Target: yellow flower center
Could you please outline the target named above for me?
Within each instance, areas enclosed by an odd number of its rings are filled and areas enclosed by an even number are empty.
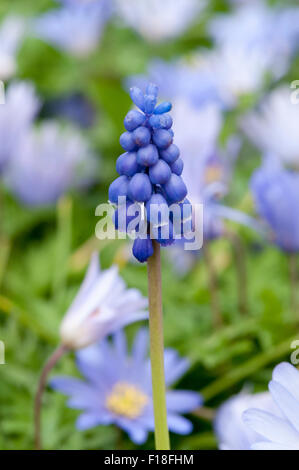
[[[222,170],[219,166],[215,165],[212,165],[208,167],[205,172],[205,183],[209,184],[210,183],[221,180],[222,176]]]
[[[115,414],[121,415],[127,418],[134,419],[138,417],[142,414],[144,408],[149,400],[148,396],[143,393],[140,389],[133,385],[129,384],[125,382],[118,382],[113,388],[111,392],[107,397],[106,402],[106,406],[109,410]]]

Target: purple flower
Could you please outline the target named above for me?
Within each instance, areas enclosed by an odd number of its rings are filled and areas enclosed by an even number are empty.
[[[149,431],[154,431],[154,425],[150,361],[147,355],[148,343],[148,335],[146,329],[141,329],[136,335],[130,356],[127,355],[126,337],[122,329],[115,334],[111,343],[106,339],[77,353],[77,365],[85,380],[81,380],[68,377],[57,377],[52,380],[51,384],[53,388],[69,396],[68,407],[79,409],[83,411],[76,422],[78,430],[85,430],[100,425],[114,424],[127,432],[131,440],[137,444],[145,443]],[[188,413],[201,405],[201,398],[199,394],[191,391],[173,390],[167,392],[168,425],[171,431],[180,434],[189,434],[192,430],[192,423],[180,414]],[[179,357],[175,350],[167,349],[165,353],[165,363],[166,385],[171,385],[181,377],[189,367],[188,361]]]
[[[56,122],[46,122],[37,129],[32,129],[25,134],[23,138],[19,138],[13,154],[5,170],[5,182],[15,195],[25,204],[33,206],[40,206],[54,203],[67,191],[72,188],[84,186],[92,182],[96,167],[96,161],[86,142],[80,135],[77,130],[70,129],[62,130]]]
[[[283,250],[287,252],[299,252],[299,219],[298,215],[299,199],[299,173],[283,169],[277,161],[273,157],[269,156],[264,163],[253,175],[251,182],[251,187],[254,197],[258,213],[266,221],[272,232],[273,241]]]
[[[269,384],[269,389],[273,400],[279,409],[280,413],[275,414],[259,409],[248,409],[243,415],[244,422],[255,432],[261,436],[251,447],[252,450],[299,450],[299,371],[292,365],[284,362],[275,367],[273,372],[272,379]]]
[[[39,109],[40,105],[39,101],[35,93],[34,87],[30,83],[24,82],[12,82],[6,90],[5,105],[0,105],[0,138],[1,142],[0,151],[0,173],[4,168],[4,167],[11,159],[20,141],[31,127],[34,119]]]
[[[260,408],[269,412],[278,412],[269,392],[255,394],[251,394],[244,391],[230,398],[223,404],[219,408],[216,414],[214,422],[214,428],[219,444],[219,449],[224,450],[250,450],[251,445],[257,441],[261,436],[247,426],[243,421],[242,416],[245,411],[250,408]]]
[[[95,49],[98,43],[105,25],[111,13],[111,2],[108,0],[103,0],[98,2],[93,1],[83,2],[66,2],[63,8],[47,12],[35,20],[34,27],[36,34],[41,38],[53,44],[61,49],[79,57],[83,57],[87,55]]]
[[[101,271],[99,263],[98,254],[94,253],[84,280],[80,289],[76,297],[65,316],[62,322],[60,330],[61,338],[63,344],[71,349],[78,349],[86,347],[92,343],[101,339],[128,324],[148,317],[147,308],[147,299],[136,289],[128,289],[123,280],[119,275],[117,267],[113,266],[107,270]]]

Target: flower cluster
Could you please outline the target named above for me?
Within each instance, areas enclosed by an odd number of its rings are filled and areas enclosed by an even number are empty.
[[[185,233],[187,223],[191,231],[192,208],[187,198],[187,188],[181,176],[183,169],[183,164],[178,147],[173,142],[174,133],[171,128],[173,122],[169,112],[172,106],[170,102],[163,102],[157,106],[158,87],[150,82],[146,89],[146,95],[137,87],[131,88],[130,93],[132,100],[139,109],[130,110],[125,118],[124,123],[126,130],[120,137],[120,144],[126,152],[117,159],[116,168],[120,176],[109,186],[109,202],[119,205],[114,217],[115,227],[119,230],[120,210],[125,208],[125,230],[130,232],[130,223],[138,208],[144,209],[138,225],[138,238],[134,239],[133,254],[141,262],[146,261],[153,253],[152,239],[156,239],[163,247],[174,243],[176,235],[180,236]],[[174,216],[169,214],[169,207],[173,204],[179,204],[179,220],[174,220]],[[124,200],[126,204],[120,204],[120,200]]]
[[[77,421],[77,429],[84,430],[100,425],[114,424],[128,433],[131,440],[137,444],[141,444],[146,441],[148,432],[154,430],[154,417],[152,399],[151,370],[149,360],[147,356],[148,338],[146,329],[140,329],[135,338],[132,349],[132,354],[128,357],[127,353],[126,338],[122,329],[114,335],[112,344],[106,339],[81,350],[76,353],[77,365],[86,380],[69,377],[56,377],[52,379],[51,384],[53,388],[69,396],[68,407],[83,410]],[[168,423],[170,431],[180,434],[189,434],[192,430],[192,423],[180,414],[192,411],[200,406],[202,402],[201,396],[196,392],[181,390],[167,390],[167,399]],[[179,357],[174,349],[166,349],[164,354],[166,381],[166,385],[170,386],[179,379],[189,368],[189,361]]]

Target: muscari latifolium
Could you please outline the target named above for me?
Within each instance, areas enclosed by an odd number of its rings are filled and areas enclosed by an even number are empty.
[[[75,299],[62,322],[60,331],[61,344],[50,358],[42,372],[35,403],[36,447],[41,448],[41,425],[40,421],[41,399],[48,373],[65,352],[72,350],[82,350],[77,356],[77,364],[86,381],[67,378],[57,378],[52,381],[52,386],[71,397],[68,403],[70,407],[82,409],[84,413],[78,418],[77,427],[82,430],[99,425],[115,424],[126,431],[136,444],[146,441],[148,431],[155,431],[157,449],[169,448],[168,429],[180,434],[188,434],[192,428],[191,423],[180,415],[201,406],[201,396],[195,392],[181,391],[166,392],[166,387],[178,379],[188,369],[188,361],[179,358],[174,350],[164,350],[163,343],[160,266],[159,247],[173,244],[175,228],[183,235],[186,221],[192,230],[192,206],[186,198],[187,189],[181,177],[184,165],[179,157],[179,149],[173,144],[172,119],[169,114],[172,105],[166,101],[157,106],[158,88],[150,83],[145,94],[135,87],[130,94],[141,111],[131,110],[123,121],[127,130],[121,137],[120,141],[126,152],[117,159],[117,169],[120,175],[110,186],[108,199],[115,204],[121,198],[123,207],[118,206],[113,220],[118,229],[120,209],[125,209],[125,220],[129,206],[135,204],[142,208],[138,226],[142,224],[146,227],[145,237],[138,236],[134,241],[133,253],[141,263],[149,259],[149,299],[151,347],[151,370],[147,353],[147,343],[144,331],[140,330],[133,345],[132,359],[128,362],[125,344],[125,335],[121,328],[130,323],[147,318],[147,300],[135,289],[127,289],[115,266],[103,272],[99,268],[98,255],[94,254],[84,281]],[[178,203],[177,221],[173,219],[174,213],[167,211],[167,219],[159,216],[161,207],[173,204]],[[109,342],[107,336],[116,331],[113,348]],[[162,231],[166,219],[167,235]],[[153,221],[157,224],[154,231],[151,226]]]

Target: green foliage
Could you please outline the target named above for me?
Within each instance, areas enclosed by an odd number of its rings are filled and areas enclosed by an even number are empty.
[[[95,107],[97,120],[94,128],[86,132],[95,150],[103,155],[98,185],[85,193],[71,194],[60,200],[56,207],[34,210],[23,206],[1,188],[0,267],[0,338],[6,345],[6,365],[0,365],[0,449],[31,449],[33,445],[33,399],[40,369],[59,340],[58,334],[60,321],[78,290],[93,249],[99,249],[103,267],[107,267],[115,260],[119,261],[122,275],[129,286],[139,288],[146,296],[147,288],[146,267],[119,260],[124,244],[118,241],[102,243],[93,239],[96,222],[95,207],[101,202],[106,202],[108,185],[115,173],[115,161],[121,150],[117,139],[123,127],[122,120],[129,107],[129,99],[123,88],[123,80],[128,75],[143,72],[149,59],[158,56],[170,59],[182,53],[186,54],[200,46],[211,46],[205,36],[205,25],[201,20],[178,40],[151,47],[130,30],[109,25],[99,48],[87,60],[78,61],[33,38],[27,39],[19,55],[19,77],[33,81],[42,97],[47,98],[70,91],[84,91]],[[253,383],[259,390],[266,389],[270,367],[291,354],[290,344],[298,329],[299,312],[291,311],[287,259],[274,247],[264,246],[258,236],[235,226],[244,242],[248,282],[248,313],[241,313],[238,308],[238,277],[231,244],[215,241],[211,249],[217,272],[217,288],[223,325],[217,329],[213,325],[208,269],[200,257],[191,272],[183,278],[176,274],[166,255],[163,259],[163,292],[165,320],[165,343],[190,359],[192,367],[180,386],[203,392],[209,406],[215,407],[233,393],[239,391],[245,382]],[[44,446],[49,449],[129,449],[134,447],[125,434],[112,427],[99,427],[87,432],[76,432],[75,423],[78,412],[67,408],[63,396],[48,390],[44,396],[43,419]],[[247,202],[247,180],[258,161],[257,153],[245,142],[237,167],[230,201],[239,207]],[[217,447],[211,424],[193,416],[194,432],[188,437],[171,436],[176,449],[208,449]],[[8,12],[32,15],[56,3],[46,0],[1,0],[0,11],[2,16]],[[55,373],[77,374],[73,357],[70,353],[62,359],[55,369]],[[221,139],[224,143],[237,126],[237,115],[233,112],[227,119]],[[210,2],[208,15],[228,9],[225,1]],[[242,104],[242,111],[256,101],[257,97],[248,97]],[[131,339],[137,325],[128,327],[128,335]],[[144,448],[154,448],[152,435]],[[295,62],[293,74],[298,73],[299,65]]]

